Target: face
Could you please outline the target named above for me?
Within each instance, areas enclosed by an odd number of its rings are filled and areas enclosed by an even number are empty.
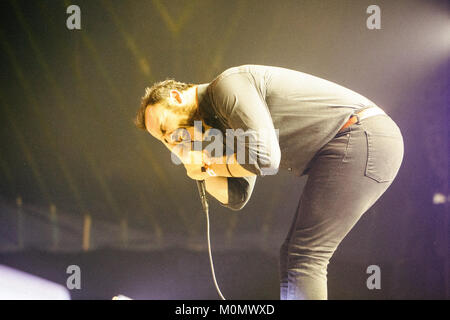
[[[153,136],[164,144],[169,150],[173,152],[181,159],[183,159],[183,153],[184,148],[177,148],[175,147],[194,140],[201,140],[202,138],[201,128],[198,126],[193,126],[193,121],[192,116],[189,112],[181,113],[175,113],[164,106],[160,104],[156,104],[147,107],[145,116],[147,131]],[[192,108],[187,108],[183,105],[183,110],[192,110]],[[171,107],[177,108],[181,106],[176,104]]]

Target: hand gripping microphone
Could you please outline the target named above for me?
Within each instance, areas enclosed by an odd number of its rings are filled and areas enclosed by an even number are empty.
[[[224,296],[222,294],[216,280],[213,262],[211,250],[210,237],[210,233],[209,212],[209,208],[206,195],[206,190],[205,181],[203,180],[196,180],[197,184],[198,190],[202,204],[203,209],[206,216],[207,224],[207,236],[208,248],[211,270],[212,274],[214,283],[215,284],[216,290],[222,300],[226,300]]]

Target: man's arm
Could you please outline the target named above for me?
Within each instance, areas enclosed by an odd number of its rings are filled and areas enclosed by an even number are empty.
[[[226,177],[220,176],[216,176],[218,177],[210,177],[205,179],[205,183],[207,192],[214,197],[221,203],[224,204],[228,204],[229,200],[228,191],[228,182]]]
[[[236,158],[236,154],[235,153],[227,157],[226,155],[218,159],[213,157],[213,161],[209,166],[208,164],[208,168],[212,169],[217,176],[228,177],[243,177],[256,176],[256,174],[248,170],[239,164]]]
[[[268,107],[264,99],[255,87],[254,80],[250,74],[243,72],[236,72],[228,75],[219,79],[211,84],[211,97],[216,110],[227,122],[229,128],[233,129],[232,138],[237,138],[237,161],[233,164],[229,165],[230,171],[237,176],[249,176],[248,171],[254,175],[272,175],[277,173],[281,158],[281,153],[279,144],[277,131],[274,127]],[[223,173],[224,166],[222,165],[216,169]],[[229,137],[227,133],[227,145]],[[245,152],[241,152],[244,148]]]
[[[256,176],[236,178],[222,177],[210,177],[205,180],[206,188],[209,194],[210,194],[214,197],[224,206],[235,211],[242,209],[250,199],[256,180]]]

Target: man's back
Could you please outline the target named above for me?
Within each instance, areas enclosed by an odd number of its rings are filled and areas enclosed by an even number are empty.
[[[226,121],[230,113],[235,113],[243,115],[252,114],[254,119],[246,119],[246,122],[257,123],[259,127],[264,126],[270,128],[269,120],[264,114],[268,111],[275,130],[278,130],[281,155],[280,167],[289,168],[298,175],[302,174],[308,163],[320,148],[333,138],[355,110],[376,105],[361,95],[337,84],[305,73],[277,67],[254,65],[244,65],[227,69],[212,81],[208,89],[217,113]],[[236,121],[229,126],[234,128],[240,121]]]

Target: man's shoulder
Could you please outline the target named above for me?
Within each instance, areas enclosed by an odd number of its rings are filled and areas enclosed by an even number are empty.
[[[229,76],[238,74],[249,73],[251,72],[251,68],[255,65],[250,65],[246,64],[248,65],[242,65],[228,68],[218,75],[216,77],[212,82],[212,83],[216,83],[219,82],[225,78],[229,77]]]
[[[220,84],[225,81],[224,80],[232,78],[234,79],[245,78],[252,78],[256,80],[263,77],[268,78],[272,77],[273,75],[282,74],[286,72],[290,73],[294,72],[298,73],[297,71],[280,67],[264,65],[250,64],[245,64],[237,66],[228,68],[218,75],[214,79],[211,83],[214,87]]]
[[[266,69],[270,68],[272,67],[259,65],[247,64],[228,68],[218,75],[214,79],[210,84],[210,90],[217,90],[226,87],[230,84],[235,82],[239,82],[239,80],[243,80],[258,77],[258,73],[259,74]]]
[[[252,81],[248,81],[253,77],[251,69],[253,65],[239,65],[241,66],[232,67],[228,68],[218,75],[208,84],[207,89],[208,95],[212,102],[221,101],[232,101],[231,97],[237,94],[242,91],[248,90],[248,86],[252,86]]]

